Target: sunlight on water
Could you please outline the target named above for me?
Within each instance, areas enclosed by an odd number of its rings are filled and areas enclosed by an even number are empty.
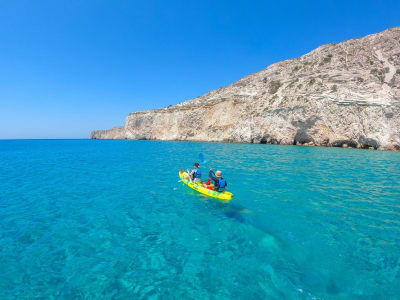
[[[37,297],[71,299],[95,298],[190,299],[294,299],[395,298],[400,294],[400,153],[343,149],[281,146],[176,142],[79,140],[0,141],[0,299]],[[191,167],[200,153],[206,158],[203,174],[211,167],[222,170],[235,197],[230,203],[223,203],[200,194],[179,183],[178,169]]]

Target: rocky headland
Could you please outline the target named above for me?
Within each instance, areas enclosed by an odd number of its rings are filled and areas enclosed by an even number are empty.
[[[202,96],[162,109],[135,112],[128,115],[125,125],[107,130],[96,130],[91,133],[91,139],[137,139],[202,141],[307,145],[342,147],[351,147],[386,150],[400,150],[400,26],[379,33],[334,44],[324,45],[301,57],[276,63],[261,71],[250,75],[226,87],[212,91]]]

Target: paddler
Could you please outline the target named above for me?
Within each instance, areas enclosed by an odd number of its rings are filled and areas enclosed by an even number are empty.
[[[222,171],[218,170],[214,173],[213,169],[210,169],[209,174],[210,179],[213,181],[214,185],[214,190],[219,192],[223,192],[225,189],[227,185],[227,181],[222,177]]]
[[[194,169],[190,172],[189,177],[190,175],[190,180],[196,183],[201,182],[201,169],[199,163],[194,163]]]

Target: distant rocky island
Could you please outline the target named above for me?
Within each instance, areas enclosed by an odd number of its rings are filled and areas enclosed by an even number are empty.
[[[400,26],[379,33],[338,43],[324,45],[301,57],[276,63],[261,71],[250,75],[226,87],[212,91],[202,96],[162,109],[135,112],[128,115],[125,125],[107,130],[96,130],[91,133],[91,139],[129,139],[207,141],[296,145],[309,145],[390,150],[400,150]]]

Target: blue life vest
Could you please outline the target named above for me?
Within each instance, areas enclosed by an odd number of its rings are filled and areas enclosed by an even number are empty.
[[[226,180],[224,179],[218,179],[219,181],[219,189],[217,190],[221,191],[224,191],[226,186]]]
[[[196,172],[195,177],[197,178],[201,178],[201,169],[199,168],[195,170],[197,171]]]

